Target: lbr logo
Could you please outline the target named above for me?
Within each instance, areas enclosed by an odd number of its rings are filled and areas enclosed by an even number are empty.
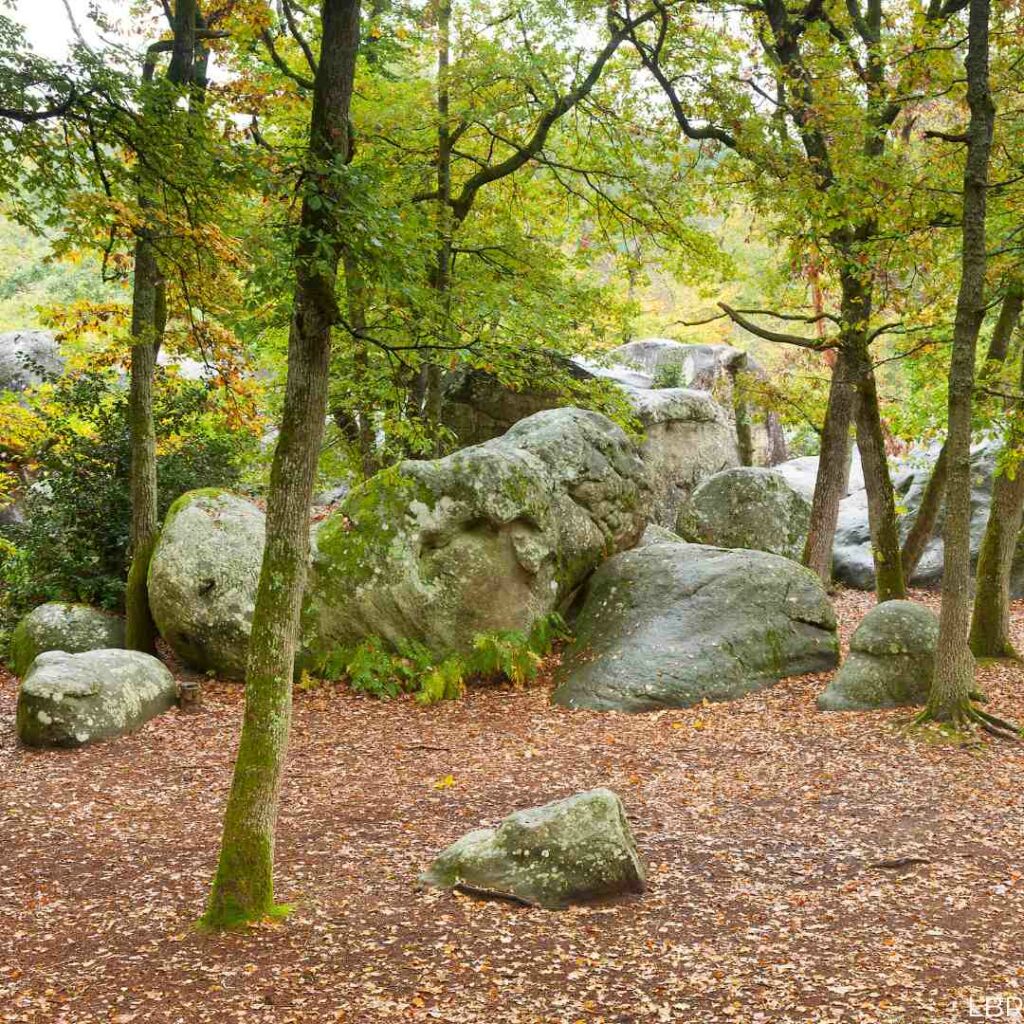
[[[1016,995],[993,995],[978,999],[969,996],[967,1009],[969,1018],[1017,1022],[1024,1022],[1024,998]]]

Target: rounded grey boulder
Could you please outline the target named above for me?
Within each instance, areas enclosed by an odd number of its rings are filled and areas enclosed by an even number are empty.
[[[438,654],[469,651],[477,634],[502,630],[529,630],[534,622],[563,605],[594,567],[610,554],[635,545],[646,526],[649,492],[645,467],[625,433],[604,415],[569,407],[543,411],[519,422],[502,436],[434,461],[403,461],[357,487],[317,529],[303,624],[305,663],[314,666],[333,651],[375,634],[386,641],[419,640]]]
[[[817,699],[821,710],[863,710],[925,703],[933,676],[939,628],[938,619],[930,609],[911,601],[897,600],[882,603],[867,613],[851,639],[849,655],[826,689]]]
[[[44,653],[35,659],[19,689],[16,719],[17,734],[22,743],[35,747],[75,747],[129,733],[176,702],[176,686],[173,676],[159,660],[141,652],[121,650],[95,650],[76,654],[54,651]]]
[[[425,884],[493,897],[501,897],[548,909],[560,909],[574,903],[644,891],[645,873],[621,801],[612,791],[601,788],[507,816],[496,828],[472,831],[441,853],[421,879]]]
[[[736,467],[719,472],[700,483],[680,510],[676,523],[676,532],[687,541],[721,547],[764,551],[795,560],[799,559],[808,534],[811,504],[779,474],[772,470],[754,467]]]
[[[236,495],[214,488],[185,493],[171,506],[153,554],[148,579],[150,607],[160,634],[181,659],[191,666],[231,679],[244,679],[250,631],[265,540],[265,515],[256,505]]]
[[[77,653],[99,649],[124,647],[124,621],[119,617],[82,604],[51,602],[37,607],[20,621],[13,632],[11,643],[11,667],[15,675],[23,677],[36,657],[43,652],[56,650],[68,653]]]
[[[681,543],[659,543],[620,554],[606,561],[591,577],[575,627],[575,639],[559,666],[553,702],[570,707],[636,712],[735,699],[789,676],[833,668],[839,659],[835,616],[822,584],[814,573],[786,558],[751,550],[731,550]]]

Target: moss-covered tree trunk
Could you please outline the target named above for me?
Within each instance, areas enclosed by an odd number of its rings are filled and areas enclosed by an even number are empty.
[[[855,391],[849,359],[840,348],[832,373],[828,402],[820,442],[818,470],[813,498],[808,536],[803,555],[803,563],[818,575],[826,587],[831,586],[833,545],[840,503],[847,490],[850,465],[850,428],[853,418]]]
[[[157,632],[149,607],[147,581],[149,565],[157,537],[158,483],[156,461],[156,434],[153,413],[153,380],[166,320],[166,291],[149,227],[143,228],[136,241],[134,256],[129,399],[131,528],[130,535],[130,562],[125,595],[126,627],[125,641],[127,649],[153,652]],[[178,85],[190,85],[194,71],[198,9],[196,0],[176,0],[171,59],[167,74],[168,82]],[[140,170],[140,204],[144,210],[151,205],[150,186],[144,179],[145,170]],[[151,103],[144,112],[144,117],[152,124],[161,118],[162,107]],[[151,53],[147,58],[143,76],[145,81],[151,81],[155,65]]]
[[[857,429],[857,442],[866,488],[874,565],[876,578],[876,595],[879,602],[905,598],[906,594],[896,514],[894,493],[886,453],[874,373],[865,347],[857,385],[856,415]]]
[[[916,571],[928,541],[934,536],[939,515],[944,501],[948,469],[947,447],[944,443],[940,450],[921,499],[916,516],[903,542],[901,553],[904,579],[908,584]]]
[[[979,554],[976,573],[976,588],[970,635],[971,650],[978,657],[1014,657],[1015,653],[1009,633],[1010,579],[1024,512],[1024,467],[1014,464],[1011,470],[1004,469],[995,475],[988,519]],[[1022,305],[1019,291],[1015,286],[1005,297],[989,353],[990,361],[996,348],[996,361],[1005,360],[1009,350],[1009,342],[1020,318]],[[1015,410],[1004,443],[1005,451],[1015,454],[1024,444],[1024,426],[1019,410]],[[1019,388],[1024,393],[1024,359],[1021,360]],[[995,346],[996,334],[1002,335],[999,346]]]
[[[970,451],[972,408],[977,340],[985,309],[984,289],[986,266],[986,197],[994,116],[994,109],[989,84],[989,28],[990,0],[971,0],[969,8],[969,34],[967,59],[967,95],[970,112],[963,195],[961,277],[956,310],[948,395],[948,473],[944,535],[944,570],[936,671],[923,718],[963,725],[982,714],[971,706],[975,662],[969,647],[971,604],[970,516]]]
[[[331,329],[338,316],[335,292],[343,242],[344,216],[339,180],[348,156],[350,107],[359,37],[359,0],[323,0],[321,51],[314,82],[305,191],[295,262],[296,285],[289,340],[287,378],[283,416],[272,466],[267,505],[267,538],[254,611],[246,680],[246,706],[239,748],[226,810],[220,856],[204,921],[209,927],[224,927],[259,918],[274,911],[273,869],[275,832],[281,779],[290,726],[294,655],[309,554],[309,511],[326,410]]]

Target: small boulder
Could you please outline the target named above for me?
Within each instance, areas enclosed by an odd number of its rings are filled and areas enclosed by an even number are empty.
[[[939,628],[938,617],[924,605],[905,600],[892,600],[878,605],[867,613],[851,638],[850,654],[817,701],[821,710],[862,710],[920,704],[926,702],[933,675]]]
[[[574,627],[575,639],[559,666],[553,702],[570,707],[636,712],[735,699],[789,676],[832,669],[838,661],[836,619],[823,586],[814,573],[790,560],[760,551],[723,549],[682,543],[661,543],[625,552],[606,561],[592,576]]]
[[[34,660],[19,689],[16,719],[17,734],[23,744],[35,747],[76,747],[126,734],[172,706],[176,700],[176,685],[173,676],[159,660],[141,652],[121,650],[95,650],[74,654],[58,651],[44,652]]]
[[[599,788],[538,807],[512,813],[493,829],[481,829],[468,833],[440,854],[420,880],[431,886],[459,889],[481,895],[506,898],[547,909],[560,909],[575,903],[644,891],[645,873],[620,798],[610,790]]]
[[[700,483],[688,501],[680,508],[675,531],[687,541],[721,547],[764,551],[795,560],[799,560],[809,529],[811,504],[779,474],[772,470],[753,467],[737,467],[719,472]]]
[[[251,624],[265,541],[265,515],[256,505],[236,495],[217,489],[205,489],[185,493],[170,507],[149,567],[148,588],[151,612],[162,637],[185,663],[200,670],[210,670],[227,679],[244,679]]]
[[[670,530],[653,523],[648,525],[635,548],[641,548],[660,543],[684,543],[683,539]]]
[[[14,629],[11,641],[11,668],[15,675],[24,676],[31,664],[39,654],[48,651],[75,653],[108,648],[120,648],[124,646],[124,622],[122,618],[82,604],[51,602],[37,607],[22,619]]]

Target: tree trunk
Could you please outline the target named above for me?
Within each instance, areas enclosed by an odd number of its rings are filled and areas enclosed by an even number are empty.
[[[336,175],[348,159],[349,115],[359,37],[359,0],[323,0],[321,53],[314,83],[307,178],[317,189],[307,191],[302,207],[300,236],[295,253],[296,284],[288,350],[288,370],[282,423],[272,466],[267,506],[267,537],[254,611],[246,678],[246,706],[238,754],[226,811],[220,857],[204,921],[208,927],[228,927],[274,913],[273,872],[275,830],[283,765],[289,737],[294,656],[309,555],[310,505],[327,404],[331,329],[338,316],[335,293],[344,225]]]
[[[904,578],[908,584],[915,573],[928,541],[934,536],[936,524],[944,500],[948,470],[947,446],[943,443],[931,473],[913,523],[902,545],[901,556]]]
[[[831,587],[832,552],[840,501],[844,497],[848,484],[850,452],[849,436],[852,419],[855,393],[850,373],[850,363],[844,352],[840,350],[833,368],[828,403],[821,437],[818,468],[812,506],[809,531],[802,562],[818,575],[826,587]]]
[[[970,526],[970,451],[972,406],[977,338],[984,315],[984,290],[986,266],[986,196],[994,116],[994,109],[989,87],[989,24],[990,0],[970,0],[968,53],[966,61],[968,102],[970,110],[967,156],[964,175],[962,265],[955,320],[948,395],[948,472],[944,542],[944,571],[936,669],[924,717],[961,726],[979,715],[970,704],[975,664],[969,646],[971,603]]]
[[[129,398],[130,478],[131,519],[130,542],[131,560],[125,594],[126,626],[125,647],[151,654],[155,648],[156,628],[150,612],[146,579],[151,556],[157,537],[157,483],[155,427],[153,413],[153,383],[159,340],[157,336],[158,293],[160,289],[159,272],[153,247],[147,233],[140,233],[135,245],[132,309]]]
[[[1001,305],[1000,314],[992,334],[986,358],[989,362],[1006,362],[1013,335],[1019,321],[1024,303],[1024,284],[1018,281],[1013,281],[1008,286]]]
[[[865,347],[857,385],[856,417],[857,423],[857,441],[866,487],[873,557],[876,577],[876,595],[879,602],[895,599],[902,599],[906,596],[895,507],[894,492],[888,466],[874,374]]]
[[[125,594],[126,629],[125,644],[128,649],[151,653],[155,650],[156,628],[149,608],[147,580],[149,565],[157,537],[158,484],[156,462],[156,435],[153,414],[153,378],[166,320],[166,291],[149,231],[145,229],[140,233],[135,245],[129,403],[131,464],[130,471],[131,526],[130,537],[130,563]],[[167,76],[173,84],[191,84],[194,69],[198,10],[196,0],[177,0],[172,54]],[[146,182],[140,181],[140,204],[144,209],[149,205]],[[143,77],[152,77],[153,63],[147,62]],[[143,114],[151,118],[161,116],[158,111],[151,108]]]
[[[1024,511],[1024,466],[1014,464],[1012,476],[1005,472],[998,472],[994,479],[988,519],[979,554],[976,573],[976,589],[970,635],[970,646],[974,655],[981,657],[1016,657],[1009,631],[1010,578]],[[1009,340],[1019,321],[1022,305],[1018,296],[1012,299],[1010,291],[1005,298],[989,352],[990,357],[1001,324],[1005,339],[998,351],[999,359],[1005,359],[1009,346]],[[1004,450],[1013,453],[1024,444],[1024,433],[1019,416],[1014,416],[1004,443]],[[1019,388],[1024,393],[1024,359],[1022,359]],[[1014,313],[1012,320],[1005,316],[1008,305]]]

